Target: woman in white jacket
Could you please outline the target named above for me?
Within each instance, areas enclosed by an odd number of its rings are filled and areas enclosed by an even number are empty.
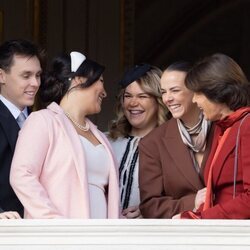
[[[161,97],[160,80],[161,74],[161,70],[148,64],[139,64],[129,69],[124,75],[120,83],[121,89],[118,98],[116,110],[117,116],[115,120],[111,124],[108,137],[114,150],[119,166],[119,178],[121,206],[122,215],[126,218],[130,219],[135,218],[141,218],[141,213],[139,207],[140,200],[138,180],[138,168],[139,164],[138,151],[138,144],[141,138],[143,137],[156,127],[165,122],[166,118],[167,110],[163,104]]]

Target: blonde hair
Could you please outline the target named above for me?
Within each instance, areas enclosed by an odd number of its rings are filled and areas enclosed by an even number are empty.
[[[168,111],[166,107],[163,103],[161,93],[160,80],[162,73],[162,71],[156,67],[152,67],[147,73],[138,79],[136,81],[145,92],[146,93],[155,98],[158,106],[157,123],[157,127],[163,123],[167,120],[167,115]],[[111,121],[109,125],[109,137],[113,139],[117,139],[119,137],[125,137],[129,136],[129,134],[132,128],[124,113],[122,105],[123,101],[123,96],[126,88],[122,88],[117,96],[117,100],[115,108],[116,115],[116,119]]]

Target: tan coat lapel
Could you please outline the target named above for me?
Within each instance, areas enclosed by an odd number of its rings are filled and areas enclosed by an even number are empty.
[[[168,129],[166,131],[166,138],[164,142],[165,146],[169,152],[172,157],[172,159],[179,170],[180,172],[185,178],[194,188],[198,188],[202,187],[202,182],[197,177],[197,173],[193,165],[191,157],[189,151],[187,147],[182,141],[177,125],[176,120],[172,119],[172,121],[169,125]]]

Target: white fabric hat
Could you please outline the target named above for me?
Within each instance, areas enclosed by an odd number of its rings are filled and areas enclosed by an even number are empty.
[[[76,72],[77,70],[80,66],[86,59],[86,58],[83,54],[79,52],[74,51],[70,53],[71,59],[71,72]]]

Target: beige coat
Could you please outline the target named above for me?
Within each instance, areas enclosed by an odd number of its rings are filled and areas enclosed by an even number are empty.
[[[172,118],[172,119],[155,129],[140,141],[139,148],[139,184],[141,201],[140,208],[143,217],[148,218],[172,218],[172,216],[186,210],[192,210],[194,207],[194,202],[197,191],[204,187],[203,178],[203,173],[204,167],[208,154],[208,146],[203,159],[200,176],[196,171],[193,165],[189,151],[186,145],[183,143],[178,129],[176,120]],[[211,138],[211,132],[209,136]]]

